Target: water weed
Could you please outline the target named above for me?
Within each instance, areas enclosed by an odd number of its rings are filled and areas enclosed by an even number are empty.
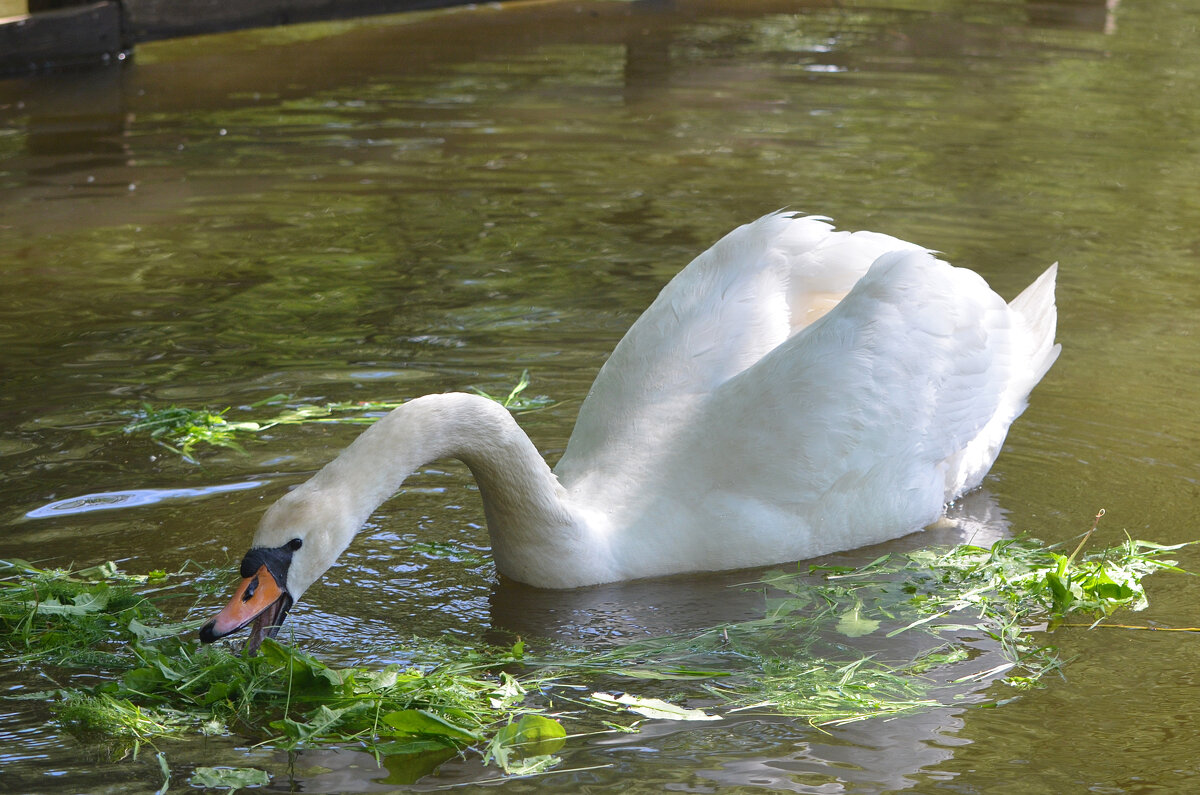
[[[148,437],[152,441],[191,462],[196,463],[194,455],[198,447],[205,446],[225,448],[243,451],[241,440],[279,426],[307,424],[371,424],[407,401],[353,401],[310,403],[279,394],[237,409],[250,417],[235,420],[230,417],[232,406],[216,411],[175,406],[158,408],[145,404],[127,415],[128,419],[120,430],[127,435]],[[529,371],[523,371],[516,385],[504,396],[493,395],[472,386],[472,391],[497,402],[514,413],[533,411],[554,404],[550,398],[523,394],[530,384]],[[274,415],[255,419],[254,414],[268,408],[278,409]]]
[[[1064,665],[1045,635],[1073,615],[1101,621],[1118,609],[1139,609],[1147,605],[1142,581],[1150,572],[1178,569],[1166,555],[1180,548],[1135,541],[1091,554],[1064,552],[1028,539],[1014,539],[983,547],[969,545],[888,555],[857,568],[808,567],[772,574],[750,586],[767,591],[767,610],[761,619],[719,626],[698,634],[653,638],[601,650],[547,648],[534,655],[520,640],[509,647],[468,647],[414,640],[403,649],[408,665],[334,667],[297,648],[267,640],[255,657],[241,657],[222,645],[204,646],[182,633],[195,622],[173,622],[162,600],[179,594],[165,583],[178,575],[127,575],[110,564],[77,571],[43,569],[20,561],[0,562],[0,652],[6,660],[61,678],[82,667],[83,675],[57,688],[21,697],[47,700],[60,725],[82,739],[108,745],[117,756],[169,736],[234,735],[260,745],[289,750],[334,744],[365,748],[390,772],[389,781],[416,781],[456,755],[473,754],[509,775],[536,775],[556,768],[574,736],[636,729],[645,720],[711,721],[749,710],[793,716],[820,727],[948,705],[966,689],[997,681],[1022,689],[1035,686]],[[914,645],[881,643],[908,632],[926,639]],[[868,653],[856,644],[869,641],[889,651]]]

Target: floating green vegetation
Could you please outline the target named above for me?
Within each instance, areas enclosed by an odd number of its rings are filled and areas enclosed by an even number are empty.
[[[523,394],[530,384],[530,376],[526,369],[521,375],[518,382],[508,394],[503,397],[490,394],[476,387],[471,387],[472,391],[479,395],[499,403],[505,408],[517,413],[522,413],[541,409],[553,405],[554,401],[545,396],[528,396]]]
[[[264,771],[253,768],[230,768],[196,767],[189,781],[192,786],[207,789],[228,789],[232,791],[247,787],[258,787],[270,785],[270,776]],[[170,777],[169,769],[165,769],[164,774],[168,785]],[[166,760],[161,755],[159,760]]]
[[[1031,540],[887,555],[858,568],[818,568],[776,573],[753,585],[768,592],[765,617],[692,635],[655,638],[605,650],[547,649],[535,656],[520,641],[507,648],[470,648],[415,641],[403,652],[414,663],[373,668],[331,666],[300,650],[267,640],[256,657],[241,657],[223,645],[205,646],[177,634],[195,623],[172,623],[153,604],[171,592],[162,573],[140,577],[120,573],[110,564],[74,572],[40,569],[23,562],[0,563],[1,656],[28,665],[90,666],[107,674],[102,684],[72,685],[23,697],[46,700],[65,729],[127,752],[166,736],[233,734],[282,750],[336,743],[365,748],[390,770],[390,781],[415,781],[454,757],[471,752],[510,775],[530,775],[555,768],[572,736],[634,730],[644,720],[712,721],[745,709],[795,716],[819,727],[934,708],[995,681],[1027,689],[1063,667],[1055,649],[1044,644],[1044,633],[1081,614],[1097,624],[1118,609],[1140,609],[1147,604],[1142,578],[1161,569],[1180,571],[1165,555],[1180,548],[1132,540],[1097,553],[1065,553]],[[854,650],[855,638],[878,641],[905,633],[921,633],[908,659],[888,659]],[[202,774],[213,777],[266,776],[261,770],[229,768]]]
[[[279,394],[238,409],[238,413],[252,416],[261,410],[275,408],[276,413],[270,417],[234,419],[230,416],[234,410],[231,406],[219,411],[172,406],[157,409],[146,403],[132,413],[129,420],[120,430],[127,435],[142,435],[191,462],[195,462],[194,454],[199,446],[220,447],[243,451],[241,440],[279,426],[307,424],[371,424],[407,401],[347,401],[316,404],[295,400],[287,395]],[[505,396],[493,395],[473,387],[475,393],[493,400],[517,414],[551,406],[554,402],[546,396],[530,396],[523,394],[530,384],[528,371],[524,371],[515,387]]]
[[[75,571],[63,569],[43,569],[21,560],[0,560],[0,653],[7,660],[26,662],[45,662],[64,667],[121,668],[128,664],[128,643],[145,638],[174,634],[191,625],[164,624],[162,612],[149,597],[169,580],[165,572],[155,571],[145,575],[122,574],[112,562]]]

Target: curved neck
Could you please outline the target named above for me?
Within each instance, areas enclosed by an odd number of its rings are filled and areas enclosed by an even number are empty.
[[[373,511],[393,494],[413,471],[437,459],[456,458],[467,464],[479,484],[497,569],[515,579],[554,586],[573,584],[546,582],[544,571],[561,559],[579,554],[584,532],[563,500],[567,496],[541,455],[507,410],[488,398],[453,392],[417,398],[401,406],[363,433],[333,461],[278,503],[265,515],[256,535],[256,544],[270,545],[294,531],[298,515],[311,516],[315,503],[331,509],[316,521],[303,521],[324,553],[312,563],[313,572],[297,576],[301,590],[322,573],[345,548]]]

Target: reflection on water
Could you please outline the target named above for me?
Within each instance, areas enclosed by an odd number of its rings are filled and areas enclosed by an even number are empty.
[[[685,575],[602,585],[565,591],[542,591],[501,577],[493,584],[489,602],[491,627],[504,632],[495,639],[499,644],[514,636],[546,638],[570,644],[604,645],[669,635],[698,633],[716,625],[761,619],[764,611],[763,589],[751,587],[763,574],[754,570]],[[885,543],[823,557],[820,562],[827,565],[862,566],[884,554],[907,551],[926,546],[950,546],[965,543],[987,546],[1010,535],[1009,525],[993,496],[984,488],[967,495],[948,510],[949,523]]]
[[[26,518],[50,518],[101,510],[124,509],[156,504],[166,500],[194,500],[227,492],[258,488],[263,483],[253,481],[200,488],[165,489],[143,489],[91,494],[55,501],[25,513]]]
[[[1010,296],[1058,259],[1061,357],[1017,423],[985,490],[956,507],[959,530],[920,533],[896,544],[988,540],[1011,531],[1065,541],[1107,508],[1099,544],[1131,534],[1171,543],[1195,536],[1200,353],[1195,345],[1198,157],[1190,131],[1198,128],[1195,0],[1160,6],[1098,2],[675,2],[543,3],[253,32],[144,46],[128,68],[0,81],[0,480],[0,556],[84,565],[114,558],[131,570],[176,569],[190,558],[215,565],[240,556],[259,512],[354,438],[352,427],[280,427],[236,451],[212,451],[197,467],[114,431],[139,404],[238,407],[282,392],[311,401],[396,398],[475,385],[499,393],[529,368],[535,389],[560,403],[520,419],[550,461],[560,455],[589,382],[616,340],[672,273],[732,226],[782,206],[829,214],[844,228],[874,228],[939,249]],[[776,717],[748,716],[710,727],[650,724],[643,734],[579,741],[566,764],[611,768],[544,779],[546,788],[696,789],[1042,791],[1160,787],[1186,791],[1200,757],[1200,738],[1170,717],[1196,711],[1190,647],[1179,637],[1059,632],[1070,678],[993,711],[953,710],[820,732]],[[756,616],[762,593],[731,587],[754,573],[686,577],[547,595],[495,579],[478,500],[465,468],[451,464],[422,472],[377,513],[337,567],[295,608],[295,641],[333,660],[393,661],[397,635],[602,645]],[[3,720],[6,787],[22,791],[144,790],[157,768],[95,762],[24,702]],[[295,768],[299,786],[316,791],[387,789],[372,759],[320,751]],[[262,750],[249,759],[232,739],[168,751],[176,763],[260,764],[286,777],[287,761]],[[1145,619],[1194,626],[1195,584],[1163,579]],[[36,672],[5,667],[0,687],[40,687]],[[476,781],[492,773],[459,760],[444,780]]]

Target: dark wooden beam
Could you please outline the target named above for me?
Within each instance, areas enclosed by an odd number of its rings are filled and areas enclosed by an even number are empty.
[[[49,69],[104,65],[122,57],[140,42],[250,28],[412,11],[467,4],[470,0],[235,0],[106,0],[81,4],[79,0],[31,0],[28,15],[0,20],[0,76]]]
[[[126,29],[133,42],[140,42],[257,27],[264,27],[419,10],[467,4],[471,0],[239,0],[235,3],[228,0],[123,0]]]

